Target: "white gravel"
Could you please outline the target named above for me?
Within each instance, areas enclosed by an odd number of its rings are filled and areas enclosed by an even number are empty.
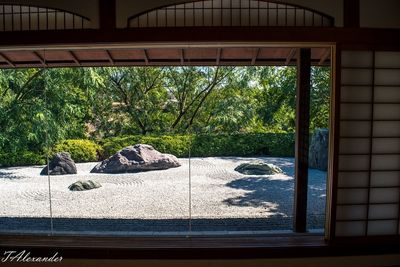
[[[51,199],[53,216],[58,218],[164,219],[189,218],[189,159],[181,158],[182,167],[167,170],[128,174],[107,174],[89,173],[96,163],[85,163],[77,164],[78,175],[51,176]],[[191,168],[192,218],[267,218],[271,216],[291,216],[293,204],[293,181],[294,163],[293,158],[275,158],[267,157],[259,158],[218,157],[208,158],[191,158]],[[49,197],[47,176],[39,176],[42,166],[25,167],[0,168],[0,217],[50,217]],[[326,172],[310,170],[309,214],[323,214],[325,203],[325,186]],[[234,171],[235,167],[244,162],[248,162],[254,160],[260,160],[278,165],[286,174],[267,176],[246,176]],[[69,191],[68,186],[78,180],[92,179],[102,184],[102,188],[86,191]]]

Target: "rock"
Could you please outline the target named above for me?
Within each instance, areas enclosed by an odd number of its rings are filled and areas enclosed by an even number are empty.
[[[119,151],[112,156],[96,165],[91,171],[93,173],[115,173],[138,172],[156,170],[163,170],[167,169],[181,166],[178,160],[175,156],[168,154],[163,154],[154,149],[152,146],[144,144],[139,144],[127,147]]]
[[[243,163],[236,167],[234,170],[243,174],[250,175],[271,175],[280,173],[284,173],[283,172],[278,166],[272,164],[260,162],[251,162],[249,163]]]
[[[72,184],[67,188],[72,191],[80,191],[89,190],[101,187],[101,184],[95,181],[90,180],[86,180],[84,181],[78,181]]]
[[[73,174],[77,174],[77,169],[75,163],[68,152],[61,152],[56,154],[55,154],[51,161],[49,162],[49,166],[46,166],[43,169],[40,174],[41,175],[47,175],[48,173],[48,167],[49,167],[50,171],[49,175],[58,175]]]
[[[312,136],[310,145],[309,150],[309,167],[311,168],[318,169],[324,171],[328,170],[327,169],[328,163],[328,149],[329,137],[329,133],[328,129],[322,128],[318,128],[320,129],[316,129]]]

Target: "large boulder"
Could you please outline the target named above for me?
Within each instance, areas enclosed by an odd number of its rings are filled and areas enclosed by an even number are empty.
[[[52,159],[49,163],[49,165],[44,167],[41,172],[40,175],[60,175],[73,174],[77,174],[77,170],[75,162],[74,162],[69,153],[65,152],[59,152],[61,153],[56,153]],[[50,171],[48,170],[48,166],[49,167]]]
[[[250,175],[272,175],[282,173],[284,172],[277,166],[276,165],[262,162],[251,162],[249,163],[243,163],[236,167],[234,170],[243,174]]]
[[[328,162],[328,151],[329,137],[329,133],[328,129],[323,128],[319,128],[314,131],[314,132],[312,136],[310,145],[309,150],[309,167],[312,168],[320,170],[325,171],[327,170]]]
[[[119,151],[115,154],[109,158],[101,162],[94,167],[91,171],[93,173],[115,173],[138,172],[156,170],[163,170],[167,169],[181,166],[178,160],[175,156],[168,154],[163,154],[154,149],[152,146],[144,144],[139,144],[127,147]]]
[[[72,184],[67,188],[72,191],[82,191],[89,190],[102,187],[101,186],[101,184],[95,181],[90,180],[86,180],[82,181],[81,180]]]

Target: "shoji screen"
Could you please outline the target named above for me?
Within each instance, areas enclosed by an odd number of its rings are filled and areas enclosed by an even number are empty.
[[[400,106],[400,52],[376,51],[343,51],[341,58],[341,91],[340,114],[339,163],[336,220],[336,236],[362,236],[385,235],[399,235],[400,217]]]

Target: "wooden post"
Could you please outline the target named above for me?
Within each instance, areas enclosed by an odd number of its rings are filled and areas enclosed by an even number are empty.
[[[360,26],[360,0],[343,0],[343,27],[359,28]]]
[[[99,13],[100,29],[107,30],[112,30],[116,28],[116,1],[114,0],[99,0]]]
[[[310,90],[311,68],[311,49],[307,48],[301,48],[298,53],[297,68],[296,117],[296,125],[295,172],[294,218],[294,232],[306,232],[307,212],[308,171],[309,136],[310,103]]]

